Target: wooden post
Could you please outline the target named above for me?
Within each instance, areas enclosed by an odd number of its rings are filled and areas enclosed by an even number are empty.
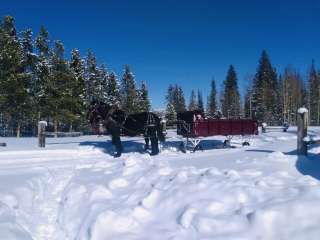
[[[45,121],[39,121],[38,126],[38,145],[39,147],[43,147],[44,149],[45,145],[45,129],[47,125],[47,122]]]
[[[300,108],[298,109],[297,120],[297,128],[298,126],[297,132],[298,136],[297,137],[297,154],[299,155],[303,155],[307,156],[307,143],[305,138],[307,137],[308,118],[308,110],[305,108]]]

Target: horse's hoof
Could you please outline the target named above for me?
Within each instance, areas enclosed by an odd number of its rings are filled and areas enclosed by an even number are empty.
[[[115,153],[114,158],[118,158],[122,155],[120,154],[116,154]]]

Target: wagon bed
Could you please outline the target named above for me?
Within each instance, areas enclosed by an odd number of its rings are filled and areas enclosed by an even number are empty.
[[[187,112],[179,113],[177,117],[178,117],[177,126],[177,134],[187,139],[182,144],[181,148],[186,149],[186,147],[190,142],[194,152],[197,149],[201,149],[200,143],[203,137],[216,136],[220,135],[222,136],[226,136],[227,140],[224,141],[224,145],[230,145],[230,141],[233,136],[250,136],[258,134],[258,122],[254,120],[248,119],[204,119],[200,112],[189,111]],[[244,140],[243,145],[249,145],[249,141]]]
[[[198,120],[190,122],[182,121],[178,124],[177,134],[186,137],[204,137],[222,135],[222,136],[245,135],[258,135],[258,125],[257,121],[248,119],[236,119],[238,120],[230,119],[204,119],[202,120]]]

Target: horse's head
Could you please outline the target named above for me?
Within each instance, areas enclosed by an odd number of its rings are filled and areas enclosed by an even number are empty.
[[[102,102],[92,102],[89,108],[89,110],[87,116],[89,122],[94,129],[98,127],[101,123],[105,124],[106,126],[108,125],[109,117],[110,117],[119,124],[121,124],[125,121],[126,115],[125,113],[116,106],[112,106]]]
[[[111,106],[108,105],[102,102],[99,102],[95,101],[90,104],[89,109],[87,114],[87,118],[91,125],[94,126],[98,125],[100,123],[105,120],[109,111],[111,110]]]
[[[112,117],[118,124],[123,124],[125,121],[127,116],[125,112],[123,110],[117,109],[113,112]]]

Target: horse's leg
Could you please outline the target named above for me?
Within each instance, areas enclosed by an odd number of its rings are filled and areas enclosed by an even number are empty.
[[[120,128],[116,127],[117,128],[112,129],[112,131],[110,131],[112,136],[112,144],[115,146],[117,154],[113,157],[120,157],[122,153],[123,149],[122,143],[120,137]]]
[[[114,135],[113,138],[113,140],[116,150],[117,153],[116,154],[114,157],[120,157],[122,153],[123,148],[122,145],[120,137],[120,135]]]
[[[149,148],[149,138],[147,137],[145,137],[145,148],[143,149],[148,150]]]
[[[150,139],[151,141],[151,146],[152,150],[151,155],[157,155],[159,153],[158,138],[156,133],[156,129],[154,128],[149,129],[152,131],[150,131],[151,135]]]
[[[158,138],[156,137],[152,137],[151,140],[151,144],[152,150],[151,155],[157,155],[159,153]]]

